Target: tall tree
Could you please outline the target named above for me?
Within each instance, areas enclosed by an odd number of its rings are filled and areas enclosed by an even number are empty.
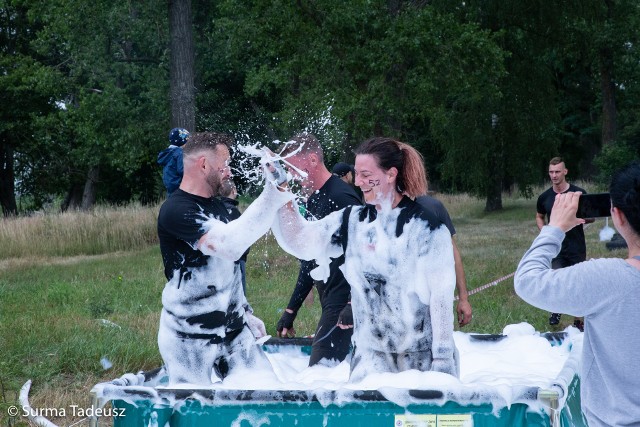
[[[46,66],[46,58],[38,54],[33,45],[37,34],[43,26],[42,20],[36,15],[30,14],[29,2],[0,0],[0,97],[2,104],[0,111],[0,205],[5,216],[18,214],[18,207],[16,200],[16,162],[32,149],[37,143],[34,136],[40,132],[39,126],[43,123],[37,119],[53,113],[56,109],[54,101],[61,94],[60,76],[56,70]]]
[[[230,48],[228,63],[241,74],[245,95],[280,119],[280,131],[287,137],[287,132],[305,127],[304,119],[330,107],[334,120],[342,129],[344,151],[371,135],[382,133],[404,139],[420,148],[432,165],[440,154],[440,146],[435,144],[431,127],[434,117],[450,117],[444,114],[465,92],[469,93],[467,104],[472,114],[482,114],[490,120],[491,110],[485,111],[487,100],[500,96],[495,84],[502,72],[502,53],[488,32],[482,30],[475,24],[460,24],[449,14],[438,13],[434,8],[413,2],[395,2],[391,6],[385,1],[347,3],[329,0],[318,2],[301,1],[296,3],[260,1],[240,5],[232,1],[223,2],[216,32]]]
[[[462,188],[486,198],[485,210],[490,211],[502,209],[502,190],[515,183],[524,194],[530,194],[532,184],[537,183],[539,178],[539,167],[543,159],[556,153],[560,138],[560,118],[554,71],[549,60],[562,42],[558,29],[562,28],[561,2],[555,1],[512,2],[490,1],[462,3],[444,0],[435,2],[438,9],[447,10],[466,22],[475,22],[494,35],[506,56],[505,65],[506,72],[497,84],[501,94],[500,100],[489,106],[492,110],[478,125],[477,130],[485,135],[482,146],[475,145],[470,149],[464,147],[465,139],[463,135],[454,136],[454,143],[461,145],[460,149],[447,152],[443,166],[446,176],[453,180],[457,177],[462,181]],[[456,133],[461,131],[454,125],[450,131]]]
[[[596,171],[592,163],[602,148],[605,152],[610,144],[620,144],[624,147],[611,148],[613,152],[627,151],[627,147],[638,135],[637,130],[639,97],[633,95],[638,93],[638,72],[640,35],[637,30],[640,23],[640,8],[637,2],[630,0],[590,0],[579,2],[563,10],[565,24],[562,28],[565,42],[562,56],[564,63],[557,67],[559,75],[569,79],[568,83],[559,86],[564,99],[576,104],[574,108],[564,111],[565,129],[569,128],[574,137],[563,141],[561,152],[570,152],[574,158],[582,159],[582,171],[594,176]]]
[[[166,144],[167,127],[160,125],[168,122],[168,72],[167,65],[168,27],[166,5],[159,0],[149,2],[54,0],[40,5],[36,13],[47,18],[47,24],[38,36],[38,47],[47,55],[61,59],[60,67],[66,78],[68,92],[64,96],[66,108],[62,111],[59,123],[66,130],[52,135],[51,144],[65,146],[66,152],[67,207],[90,208],[97,199],[114,202],[138,199],[144,202],[155,201],[160,192],[157,172],[154,168],[155,158],[160,148]]]
[[[602,98],[602,141],[603,145],[611,144],[616,140],[617,132],[617,114],[615,90],[614,75],[614,54],[610,39],[607,40],[598,47],[598,54],[600,65],[599,69],[600,73],[600,83]],[[604,0],[604,5],[605,9],[603,23],[609,37],[614,29],[614,0]]]
[[[195,131],[195,96],[194,73],[195,65],[193,33],[192,10],[191,0],[169,0],[170,54],[170,87],[171,127],[183,127],[190,131]]]

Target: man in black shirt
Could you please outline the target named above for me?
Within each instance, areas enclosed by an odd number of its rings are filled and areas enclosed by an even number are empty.
[[[324,164],[323,150],[315,136],[306,133],[297,135],[287,143],[280,154],[290,165],[290,172],[296,177],[309,196],[306,203],[306,217],[310,220],[323,218],[331,213],[352,205],[362,205],[361,201],[354,188],[329,171]],[[350,300],[350,287],[339,268],[344,262],[344,255],[331,261],[329,278],[325,281],[315,281],[322,308],[322,313],[315,334],[309,364],[311,366],[323,360],[328,361],[332,360],[343,361],[349,352],[352,333],[352,329],[341,329],[336,327],[340,313]],[[298,311],[307,294],[313,289],[314,281],[310,276],[310,271],[317,267],[315,261],[302,261],[297,282],[289,303],[277,325],[278,335],[283,337],[296,335],[293,323]]]
[[[574,192],[579,191],[586,195],[585,190],[567,182],[566,177],[568,170],[565,165],[564,160],[560,157],[555,157],[550,160],[548,171],[552,186],[540,195],[537,201],[537,205],[536,224],[540,230],[545,226],[549,219],[556,195],[568,192]],[[557,257],[552,260],[552,268],[555,269],[571,266],[586,260],[586,246],[584,232],[582,225],[578,225],[567,232],[563,241],[561,250]],[[551,313],[549,320],[549,325],[557,325],[560,321],[561,314],[557,313]],[[582,330],[582,321],[576,318],[574,325]],[[592,218],[586,222],[593,222]]]
[[[338,177],[348,184],[354,185],[355,173],[354,166],[344,162],[339,162],[334,165],[331,172]]]
[[[159,349],[171,384],[186,383],[205,385],[212,384],[212,373],[220,379],[236,367],[270,367],[267,358],[257,345],[249,326],[253,316],[246,310],[247,302],[242,289],[240,267],[237,262],[250,245],[266,232],[275,218],[277,209],[291,199],[288,193],[279,191],[268,181],[261,195],[248,207],[240,218],[232,221],[223,203],[215,197],[223,183],[230,179],[229,158],[230,136],[213,133],[195,133],[183,147],[184,174],[180,186],[162,205],[158,218],[158,233],[165,274],[168,281],[162,293],[163,310],[161,314],[158,338]]]

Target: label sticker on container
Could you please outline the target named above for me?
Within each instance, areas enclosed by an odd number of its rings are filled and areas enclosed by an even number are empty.
[[[437,427],[437,415],[417,414],[411,414],[401,415],[395,414],[394,427]]]
[[[437,427],[473,427],[473,422],[472,418],[470,414],[450,414],[448,415],[438,415],[437,423]]]
[[[473,427],[473,421],[470,414],[443,414],[439,415],[427,414],[396,414],[394,420],[394,427]]]

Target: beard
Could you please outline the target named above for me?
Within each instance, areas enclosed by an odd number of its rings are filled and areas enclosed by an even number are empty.
[[[222,184],[222,180],[220,174],[216,172],[212,172],[207,176],[206,181],[210,188],[212,197],[217,196],[219,192],[220,188]]]
[[[221,180],[218,190],[216,194],[221,196],[230,197],[232,192],[233,192],[232,188],[233,182],[231,179],[223,179],[225,180]]]

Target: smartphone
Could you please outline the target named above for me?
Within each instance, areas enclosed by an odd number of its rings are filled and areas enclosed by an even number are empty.
[[[584,194],[580,196],[578,208],[576,215],[579,218],[588,218],[607,217],[611,215],[611,208],[610,193],[596,193],[594,194]]]

